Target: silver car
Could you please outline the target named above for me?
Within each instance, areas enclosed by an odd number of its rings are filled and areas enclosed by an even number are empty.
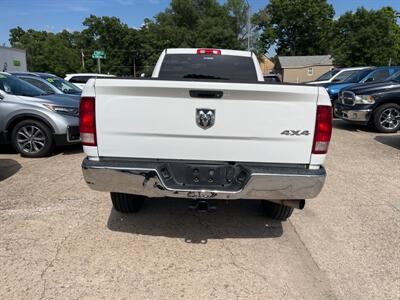
[[[57,94],[49,94],[38,88],[7,73],[0,72],[0,144],[11,143],[16,150],[24,156],[31,157],[42,157],[50,154],[55,146],[59,146],[78,143],[80,142],[79,133],[79,99]]]

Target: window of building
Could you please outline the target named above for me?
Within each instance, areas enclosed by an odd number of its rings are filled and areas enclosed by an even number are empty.
[[[307,70],[307,74],[308,76],[312,76],[314,73],[314,69],[311,67],[310,66]]]

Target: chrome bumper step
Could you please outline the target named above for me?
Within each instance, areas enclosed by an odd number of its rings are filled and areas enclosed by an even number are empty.
[[[243,169],[247,174],[245,179],[230,186],[210,186],[190,184],[178,186],[175,181],[173,185],[165,179],[165,169],[168,163],[156,161],[141,161],[108,160],[93,161],[86,158],[82,164],[83,174],[86,182],[93,190],[143,195],[149,197],[166,197],[216,199],[274,199],[278,200],[291,199],[308,199],[316,197],[322,189],[327,174],[323,167],[315,170],[297,166],[280,166],[258,165],[242,163],[236,163],[237,173],[236,181],[240,181],[240,174]],[[189,162],[180,162],[186,165],[193,165],[193,162]],[[224,164],[214,163],[216,167]],[[202,162],[195,162],[200,166]]]

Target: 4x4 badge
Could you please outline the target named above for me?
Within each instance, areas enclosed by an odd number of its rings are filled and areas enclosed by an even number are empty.
[[[310,133],[308,130],[283,130],[285,131],[281,132],[281,135],[294,136],[299,136],[303,135],[307,136],[311,134]]]
[[[203,129],[207,129],[213,126],[215,122],[215,110],[211,109],[196,109],[196,123],[199,127]]]

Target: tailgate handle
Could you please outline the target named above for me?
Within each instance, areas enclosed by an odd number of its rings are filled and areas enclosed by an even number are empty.
[[[189,92],[191,97],[200,98],[222,98],[223,94],[223,91],[216,91],[198,90],[190,90]]]

